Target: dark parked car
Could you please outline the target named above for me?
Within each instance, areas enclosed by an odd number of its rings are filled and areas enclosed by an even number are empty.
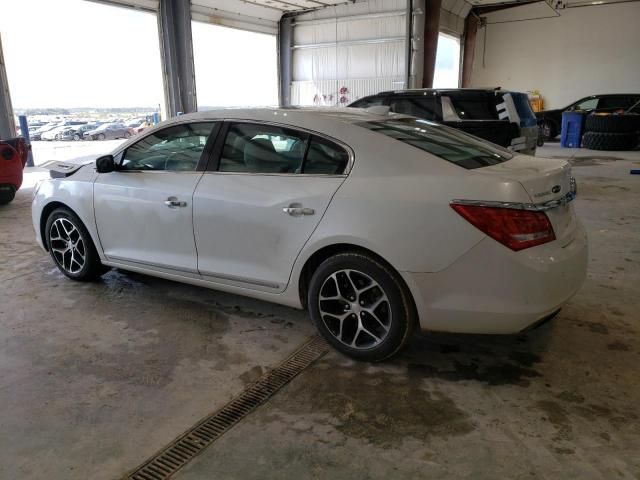
[[[90,130],[84,133],[84,140],[103,140],[108,139],[129,138],[135,133],[134,130],[121,123],[107,123],[100,126],[93,130]]]
[[[388,106],[391,112],[400,113],[438,122],[522,153],[534,154],[537,146],[538,136],[537,120],[529,104],[527,94],[498,89],[416,89],[384,92],[360,99],[352,103],[348,107],[366,108],[374,106]]]
[[[601,95],[594,95],[583,98],[575,102],[564,108],[540,111],[536,113],[545,138],[550,139],[554,138],[560,133],[561,129],[562,113],[568,111],[581,110],[589,113],[622,112],[630,108],[640,100],[640,94],[605,94]]]
[[[83,125],[71,126],[67,129],[63,130],[60,135],[60,140],[73,140],[77,141],[82,140],[85,132],[89,131],[94,130],[100,126],[97,124],[85,124]]]

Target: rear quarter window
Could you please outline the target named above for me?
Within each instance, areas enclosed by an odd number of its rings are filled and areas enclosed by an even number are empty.
[[[403,97],[391,98],[389,105],[392,112],[414,116],[429,120],[439,120],[442,116],[438,99],[434,96],[418,96],[416,97]]]
[[[461,94],[442,95],[449,98],[454,109],[461,120],[495,120],[499,119],[496,107],[496,99],[493,95],[489,95],[481,93],[476,94],[467,93]]]

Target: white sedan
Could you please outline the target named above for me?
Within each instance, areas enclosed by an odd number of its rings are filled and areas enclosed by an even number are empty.
[[[401,115],[378,115],[359,109],[253,109],[210,111],[176,117],[126,142],[110,155],[41,183],[35,194],[32,212],[37,239],[64,275],[76,280],[93,280],[112,266],[306,309],[320,332],[336,349],[356,359],[378,361],[400,352],[417,326],[422,330],[476,333],[516,333],[552,317],[580,287],[587,273],[587,236],[574,212],[575,185],[566,161],[519,156],[448,127]]]

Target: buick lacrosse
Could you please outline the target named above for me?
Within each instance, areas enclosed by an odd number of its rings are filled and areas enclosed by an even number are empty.
[[[403,115],[379,115],[359,109],[254,109],[211,111],[176,117],[124,143],[112,153],[82,167],[63,165],[36,189],[32,213],[37,239],[63,273],[73,280],[92,280],[114,267],[239,294],[307,310],[318,331],[339,351],[359,360],[380,361],[400,352],[416,327],[424,331],[514,334],[552,317],[581,285],[586,275],[587,239],[574,210],[575,185],[567,162],[518,155],[445,126]]]

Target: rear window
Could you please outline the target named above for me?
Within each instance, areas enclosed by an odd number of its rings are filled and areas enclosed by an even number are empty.
[[[362,122],[357,125],[412,146],[467,169],[472,169],[499,164],[511,159],[513,155],[508,151],[496,145],[484,142],[474,137],[455,129],[421,119],[404,118],[379,121]]]

